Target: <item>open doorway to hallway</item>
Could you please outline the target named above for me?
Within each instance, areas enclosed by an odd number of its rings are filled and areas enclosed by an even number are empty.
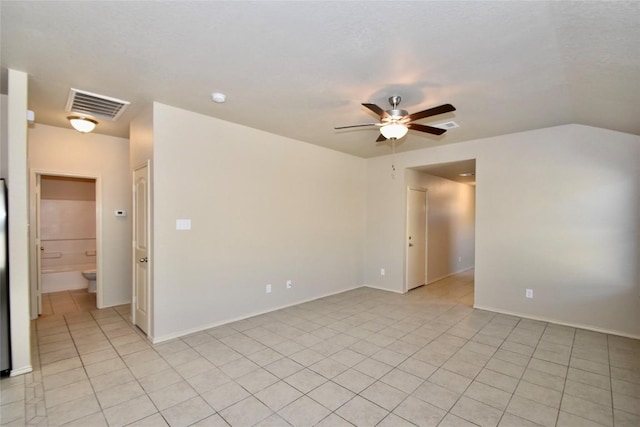
[[[37,258],[36,263],[36,293],[40,298],[39,314],[43,316],[82,312],[95,310],[97,306],[96,295],[96,270],[97,264],[96,235],[97,220],[96,197],[96,179],[70,176],[51,175],[42,173],[36,173],[35,215],[36,219],[35,241]]]
[[[475,266],[475,180],[476,164],[475,159],[461,161],[410,168],[406,169],[407,204],[406,248],[405,253],[406,267],[405,276],[406,280],[405,289],[407,291],[421,285],[456,288],[465,284],[472,291],[460,294],[473,306],[473,270]],[[421,217],[423,227],[415,227],[415,207],[410,196],[418,189],[427,197],[424,202],[425,212]],[[424,234],[425,247],[424,255],[417,259],[415,255],[416,231]],[[417,270],[422,274],[421,280],[416,280]]]
[[[440,280],[431,283],[427,286],[421,287],[423,293],[431,299],[435,298],[458,304],[464,305],[468,307],[473,307],[474,301],[474,269],[470,269],[456,274],[452,275]]]

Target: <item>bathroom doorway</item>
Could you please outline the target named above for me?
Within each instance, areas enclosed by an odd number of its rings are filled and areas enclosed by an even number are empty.
[[[97,250],[99,233],[97,217],[99,210],[99,189],[97,177],[75,176],[37,171],[32,174],[33,194],[31,214],[33,227],[32,248],[32,318],[42,315],[60,314],[94,310],[100,306],[99,254]]]

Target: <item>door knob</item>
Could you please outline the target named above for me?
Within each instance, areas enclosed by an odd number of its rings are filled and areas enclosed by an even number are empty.
[[[139,261],[140,263],[144,263],[148,262],[148,258],[146,257],[142,257],[144,258],[140,258]]]

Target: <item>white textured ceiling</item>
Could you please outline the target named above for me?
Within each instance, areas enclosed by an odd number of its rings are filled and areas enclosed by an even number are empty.
[[[401,107],[411,112],[448,102],[456,106],[457,112],[419,121],[427,125],[453,119],[461,126],[437,137],[410,131],[396,150],[401,151],[569,123],[580,123],[640,135],[640,2],[401,2],[234,2],[2,1],[0,5],[1,23],[1,66],[29,73],[29,108],[35,111],[38,123],[68,127],[64,106],[71,87],[132,101],[129,110],[116,122],[101,121],[97,132],[128,138],[129,121],[147,104],[156,101],[364,157],[390,154],[389,145],[375,143],[377,128],[334,131],[333,126],[375,121],[375,117],[359,104],[370,101],[387,109],[387,97],[398,94],[404,98]],[[226,92],[229,101],[220,105],[210,101],[212,91]]]

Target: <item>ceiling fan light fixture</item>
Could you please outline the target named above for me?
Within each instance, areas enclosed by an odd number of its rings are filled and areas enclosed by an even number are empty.
[[[96,120],[87,117],[77,116],[68,116],[67,118],[73,128],[77,131],[81,133],[88,133],[93,131],[98,123]]]
[[[392,123],[387,125],[382,126],[380,129],[381,134],[387,139],[394,140],[399,139],[405,136],[409,129],[404,125],[396,123]]]

